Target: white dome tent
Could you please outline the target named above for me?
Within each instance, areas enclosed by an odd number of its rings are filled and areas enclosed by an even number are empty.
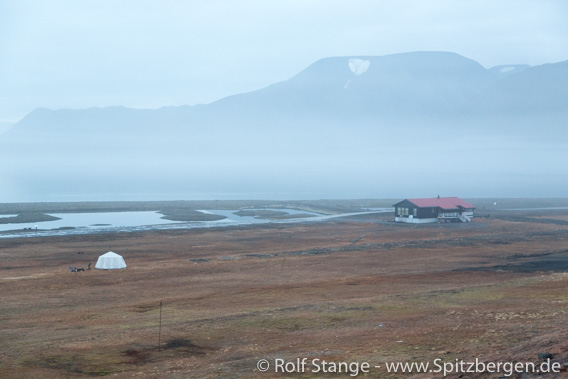
[[[123,257],[111,251],[104,254],[99,257],[95,266],[95,269],[102,269],[107,270],[118,269],[122,269],[127,267]]]

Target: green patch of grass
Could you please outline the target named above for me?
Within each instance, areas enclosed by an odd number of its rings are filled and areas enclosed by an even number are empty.
[[[14,217],[0,217],[0,224],[7,224],[26,223],[26,224],[38,222],[59,220],[60,218],[53,216],[48,215],[40,212],[28,212],[24,213],[21,213]]]
[[[183,208],[177,208],[173,209],[166,209],[159,213],[164,214],[163,219],[174,221],[185,221],[189,222],[196,221],[215,221],[227,218],[224,216],[215,214],[199,212],[199,211]]]
[[[285,216],[289,213],[282,211],[269,210],[257,209],[247,209],[245,210],[239,210],[238,212],[234,212],[234,214],[243,217],[269,218],[275,218]]]

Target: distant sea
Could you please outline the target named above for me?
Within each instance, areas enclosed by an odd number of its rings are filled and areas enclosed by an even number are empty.
[[[0,201],[4,203],[55,202],[96,202],[119,201],[198,201],[223,200],[274,200],[278,201],[293,200],[346,199],[361,199],[384,198],[384,196],[380,197],[377,193],[356,193],[352,194],[307,192],[249,192],[245,193],[235,192],[226,192],[224,193],[115,193],[103,194],[99,193],[89,194],[54,194],[32,195],[18,195],[1,198]]]

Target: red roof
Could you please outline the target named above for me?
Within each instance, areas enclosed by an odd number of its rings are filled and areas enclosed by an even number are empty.
[[[433,198],[411,199],[406,199],[409,201],[419,207],[439,207],[445,210],[454,209],[458,209],[459,207],[468,208],[475,208],[474,206],[462,200],[457,197],[444,197],[440,198]]]

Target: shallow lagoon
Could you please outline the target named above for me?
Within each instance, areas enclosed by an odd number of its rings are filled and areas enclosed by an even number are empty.
[[[60,218],[59,220],[28,223],[0,224],[0,231],[4,231],[28,229],[32,229],[35,235],[37,226],[38,231],[65,228],[79,228],[102,229],[112,227],[130,227],[146,225],[153,225],[177,223],[173,221],[161,219],[162,215],[161,213],[149,211],[138,211],[134,212],[115,212],[93,213],[65,213],[49,214],[49,215]]]
[[[347,215],[327,215],[296,209],[271,209],[264,208],[261,210],[271,210],[285,212],[291,215],[296,214],[308,215],[312,217],[303,217],[278,220],[248,216],[241,216],[234,214],[240,210],[200,210],[200,212],[222,215],[225,219],[214,221],[196,221],[188,222],[172,221],[160,218],[164,215],[156,211],[103,212],[99,213],[50,213],[49,215],[61,218],[57,220],[32,223],[0,224],[0,238],[66,235],[112,232],[139,231],[161,229],[203,228],[266,223],[280,223],[310,221],[319,221],[330,218],[343,216]],[[376,212],[362,212],[364,213],[377,213]]]

